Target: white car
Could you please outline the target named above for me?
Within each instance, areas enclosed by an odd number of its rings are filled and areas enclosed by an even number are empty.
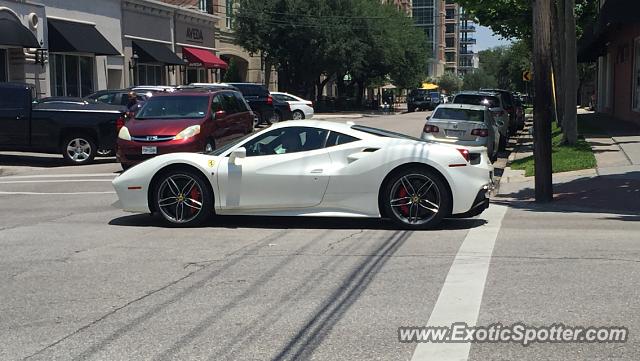
[[[213,215],[309,216],[322,217],[388,217],[400,228],[423,229],[435,226],[445,217],[455,216],[460,217],[475,216],[488,207],[487,193],[491,186],[493,168],[483,147],[473,151],[444,144],[426,142],[419,139],[378,129],[358,125],[316,121],[293,121],[277,124],[220,148],[209,154],[189,153],[175,153],[158,156],[129,169],[112,182],[124,211],[144,213],[159,213],[170,225],[185,226],[197,225]]]
[[[292,94],[280,92],[271,92],[271,95],[275,98],[282,101],[288,102],[290,106],[293,113],[293,120],[309,119],[313,117],[314,113],[313,102],[308,100],[305,100]]]

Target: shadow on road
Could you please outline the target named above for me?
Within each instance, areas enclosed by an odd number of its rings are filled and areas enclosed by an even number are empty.
[[[398,230],[398,227],[388,220],[374,219],[342,218],[289,217],[236,216],[215,216],[201,227],[206,228],[251,228],[274,229],[346,229]],[[140,214],[120,217],[110,221],[109,225],[129,227],[155,227],[168,228],[161,217],[156,215],[152,216],[148,214]],[[446,219],[437,227],[432,230],[460,230],[476,228],[487,223],[480,215],[479,218],[467,219]]]
[[[554,202],[546,204],[539,204],[534,201],[535,191],[531,186],[512,193],[500,195],[494,198],[493,203],[502,203],[514,208],[524,209],[534,212],[566,212],[589,213],[611,213],[617,216],[608,218],[626,221],[640,221],[640,172],[634,171],[621,174],[592,177],[585,177],[554,185]]]
[[[51,154],[50,156],[44,155],[0,154],[0,166],[13,166],[36,167],[50,168],[71,166],[59,155]],[[107,164],[116,162],[115,157],[97,157],[92,164]]]

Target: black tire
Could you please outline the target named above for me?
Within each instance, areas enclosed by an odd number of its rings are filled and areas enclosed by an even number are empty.
[[[275,111],[272,116],[272,117],[269,122],[269,124],[278,123],[282,121],[283,119],[282,115],[279,111]]]
[[[254,111],[255,116],[254,119],[254,128],[259,126],[263,121],[261,112],[257,111]]]
[[[508,142],[508,138],[505,136],[501,135],[500,138],[498,148],[499,151],[504,151],[506,150],[506,146]]]
[[[113,150],[100,150],[97,152],[97,156],[100,157],[111,157],[115,156],[115,153],[117,153]]]
[[[61,146],[61,153],[66,162],[71,165],[83,165],[92,163],[97,153],[97,148],[94,140],[89,136],[82,134],[71,134],[63,139]]]
[[[213,194],[210,188],[209,182],[199,173],[195,171],[187,169],[178,169],[165,172],[159,176],[153,186],[152,199],[153,208],[158,212],[167,225],[175,227],[192,227],[200,225],[210,217],[214,212]],[[173,211],[173,204],[169,204],[175,199],[175,211]],[[185,218],[185,211],[189,213],[194,212]],[[194,181],[193,187],[190,187],[190,180]],[[172,187],[170,184],[175,184],[178,188]],[[195,209],[199,202],[200,209]],[[161,204],[159,200],[163,200],[166,202]]]
[[[451,215],[452,205],[451,194],[448,186],[440,174],[425,167],[410,167],[394,172],[388,179],[382,188],[381,200],[384,214],[392,220],[394,224],[403,229],[419,230],[432,228],[439,224],[443,218]],[[393,199],[396,205],[391,205]],[[398,202],[408,202],[402,205]],[[412,217],[416,221],[411,221]]]
[[[293,113],[293,120],[300,120],[305,119],[305,116],[303,112],[299,110],[295,110]]]

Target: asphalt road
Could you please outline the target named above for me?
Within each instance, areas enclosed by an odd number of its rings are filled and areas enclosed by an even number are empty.
[[[438,230],[419,232],[395,231],[386,223],[376,220],[228,217],[213,219],[201,229],[170,229],[150,215],[130,215],[110,206],[117,200],[110,183],[120,169],[110,158],[85,167],[64,167],[59,157],[2,152],[0,156],[0,300],[0,359],[158,360],[181,359],[214,360],[450,360],[635,360],[640,353],[637,338],[640,316],[637,285],[640,277],[640,225],[627,217],[613,214],[544,212],[517,204],[497,204],[475,219],[445,221]],[[558,323],[581,326],[620,325],[630,328],[630,341],[624,344],[536,344],[526,347],[516,344],[454,344],[444,353],[432,344],[399,343],[397,327],[468,321],[479,324],[523,322],[536,326]],[[419,135],[425,112],[394,116],[356,119],[352,121]]]

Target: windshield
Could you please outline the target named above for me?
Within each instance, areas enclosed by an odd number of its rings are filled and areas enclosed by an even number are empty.
[[[198,119],[206,116],[209,105],[209,96],[192,96],[155,96],[146,101],[144,105],[135,118],[139,120],[144,119]]]
[[[419,141],[423,141],[422,139],[414,137],[404,134],[385,130],[366,126],[358,125],[354,125],[350,128],[360,131],[378,136],[385,137],[397,138],[414,140]]]
[[[435,113],[432,118],[438,119],[449,120],[471,121],[474,122],[484,122],[484,111],[482,110],[463,109],[447,108],[439,108]]]
[[[459,104],[482,105],[486,106],[490,108],[500,107],[500,103],[498,98],[493,96],[476,95],[466,94],[459,94],[454,99],[454,103]]]
[[[255,135],[255,133],[251,133],[247,135],[246,135],[231,142],[208,153],[207,154],[215,156],[219,156],[240,143],[244,142],[244,141],[250,137]]]

